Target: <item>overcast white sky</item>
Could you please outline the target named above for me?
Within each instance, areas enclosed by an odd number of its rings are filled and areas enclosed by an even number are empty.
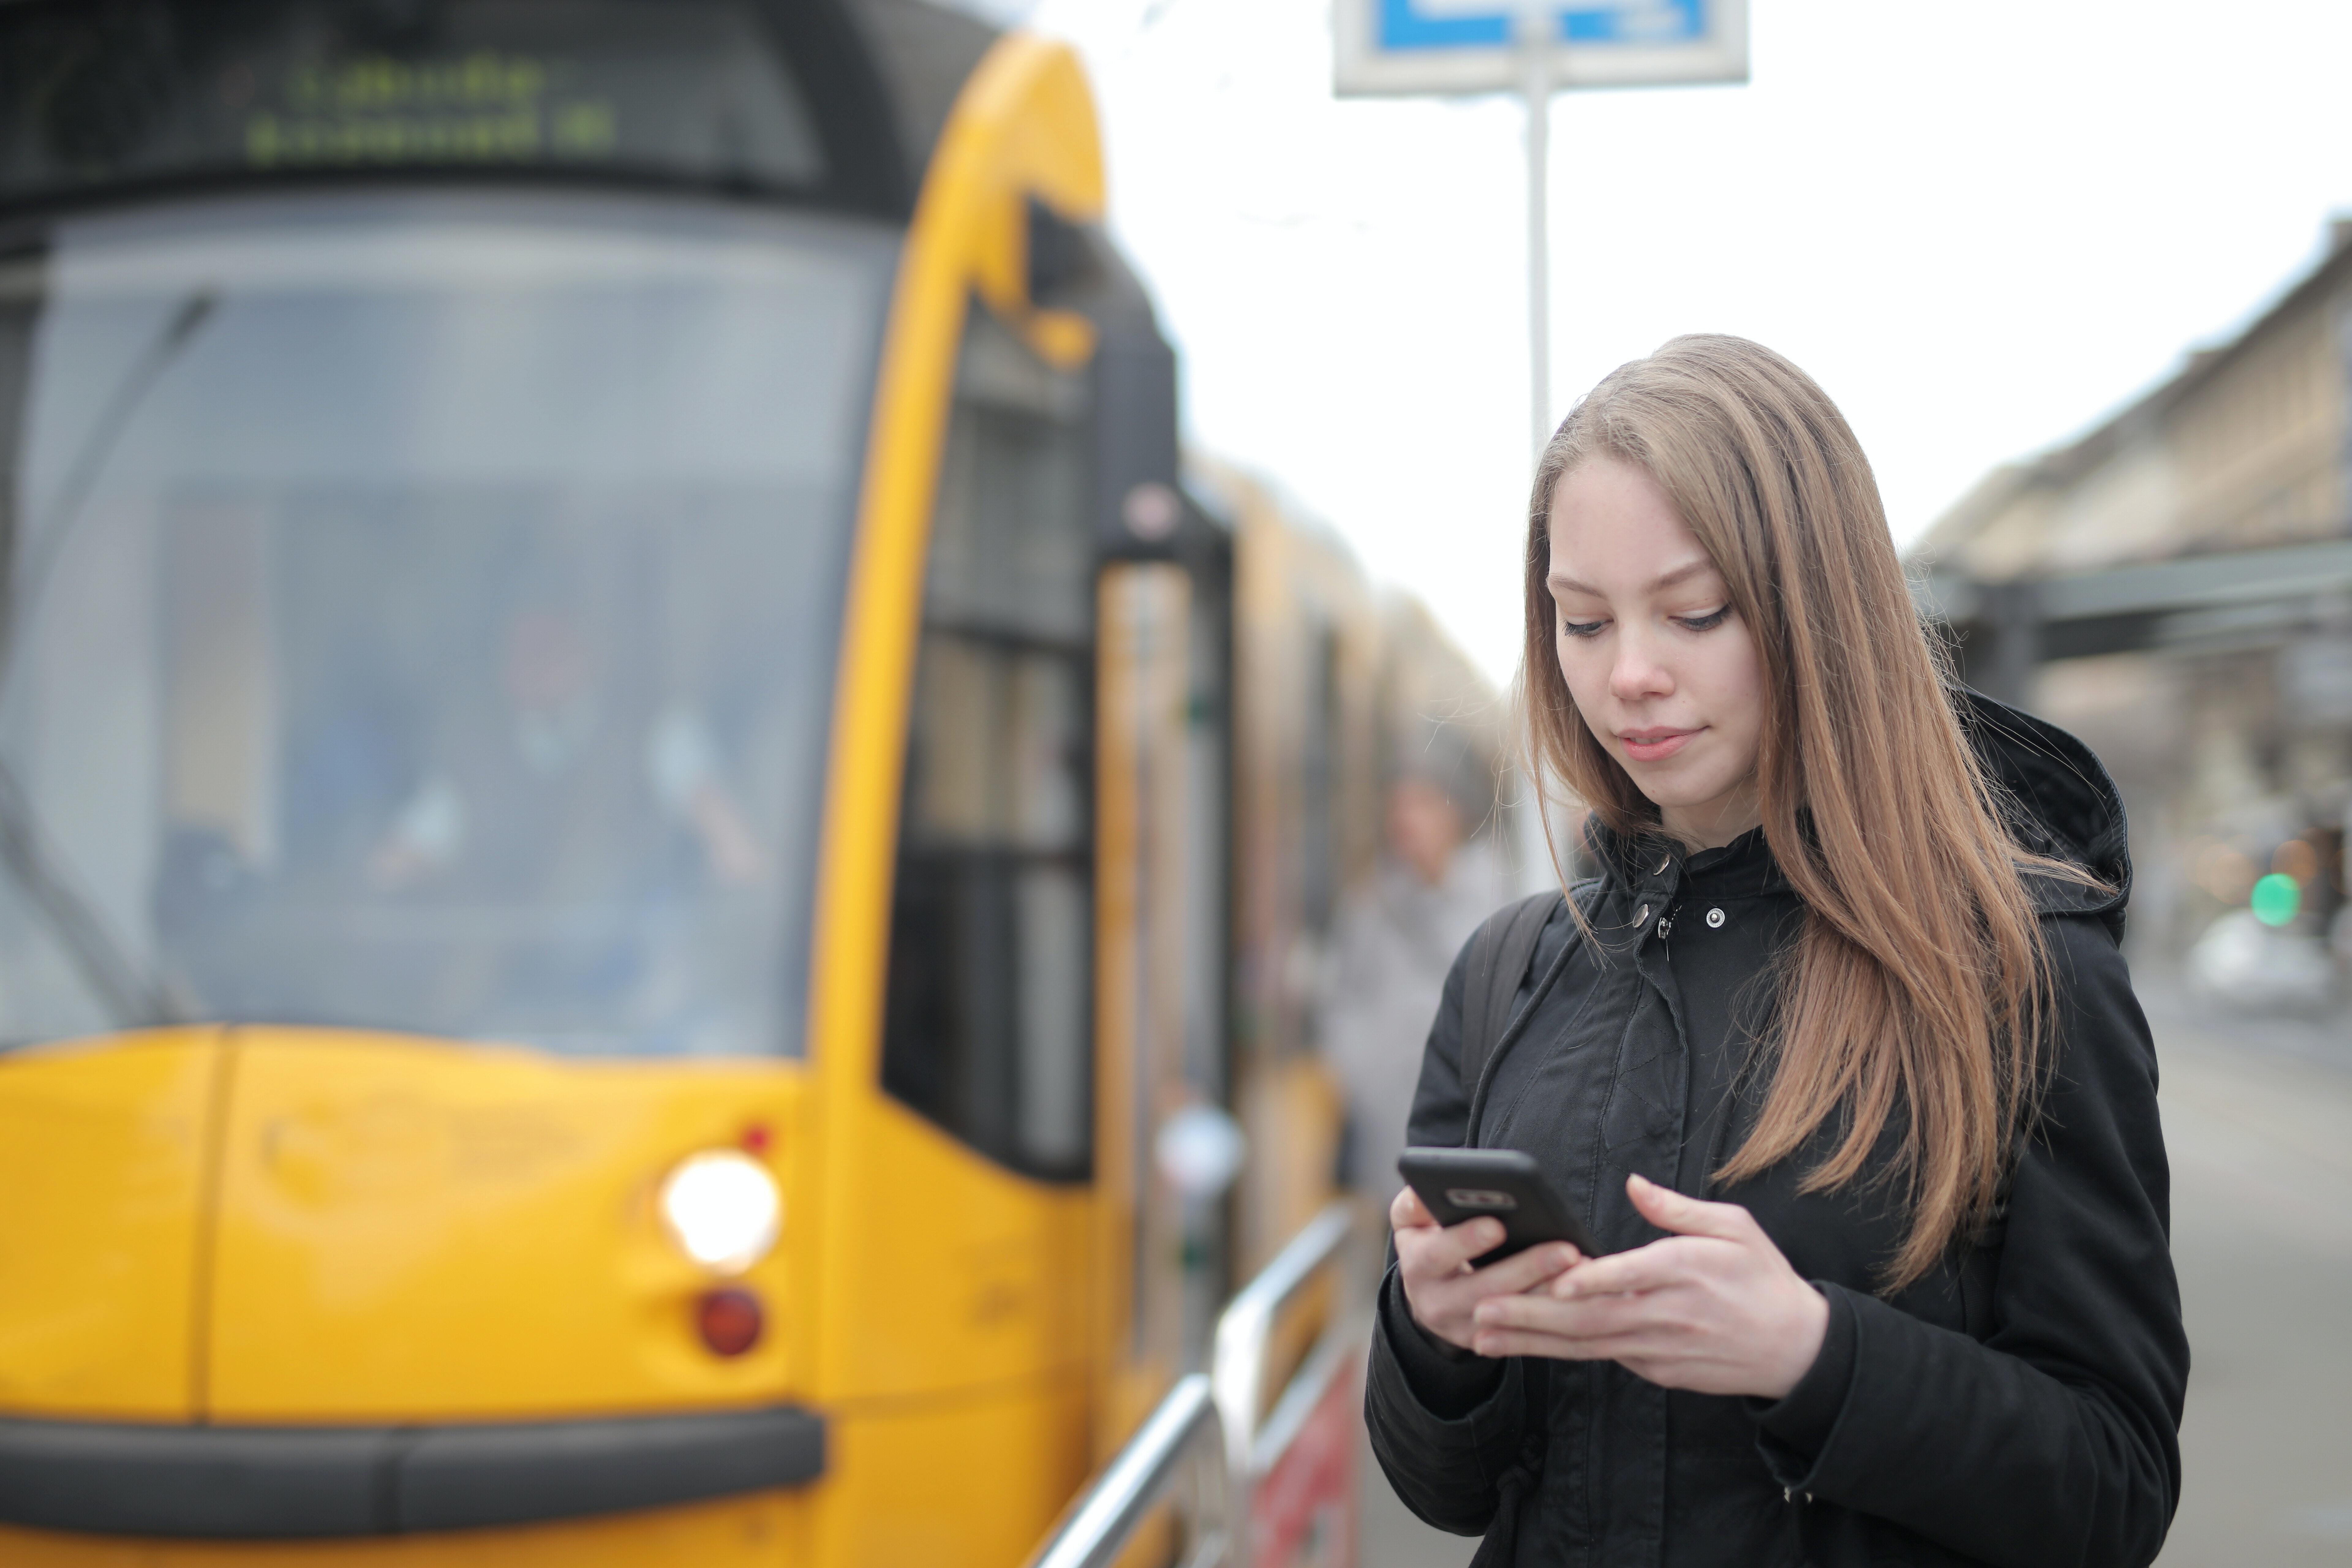
[[[1898,540],[1921,531],[1989,467],[2066,438],[2165,374],[2189,348],[2226,334],[2316,258],[2324,220],[2352,201],[2352,3],[2330,0],[1751,0],[1752,79],[1748,86],[1559,95],[1552,112],[1554,412],[1613,366],[1685,330],[1738,331],[1788,353],[1840,401],[1874,461]],[[1089,62],[1106,128],[1116,234],[1151,285],[1182,356],[1190,441],[1262,473],[1346,538],[1376,578],[1416,591],[1498,681],[1516,662],[1517,521],[1528,470],[1520,108],[1511,100],[1340,101],[1331,96],[1328,0],[986,0],[1077,44]]]

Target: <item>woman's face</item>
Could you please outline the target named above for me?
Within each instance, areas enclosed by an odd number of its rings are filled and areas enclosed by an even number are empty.
[[[1764,708],[1763,676],[1752,635],[1731,607],[1722,576],[1667,495],[1643,468],[1603,457],[1589,460],[1562,477],[1556,487],[1549,521],[1550,589],[1556,611],[1555,644],[1566,683],[1589,730],[1660,811],[1664,828],[1694,847],[1724,845],[1759,821],[1754,777]]]

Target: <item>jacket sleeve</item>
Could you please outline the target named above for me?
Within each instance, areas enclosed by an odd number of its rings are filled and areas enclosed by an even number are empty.
[[[2163,1543],[2180,1488],[2178,1435],[2189,1358],[2168,1247],[2168,1169],[2158,1121],[2155,1049],[2112,936],[2094,920],[2062,917],[2047,926],[2057,991],[2057,1053],[2036,1135],[2022,1152],[2011,1188],[1986,1341],[1930,1324],[1873,1297],[1828,1286],[1852,1317],[1850,1354],[1815,1369],[1845,1387],[1793,1390],[1792,1407],[1824,1400],[1836,1411],[1824,1436],[1776,1433],[1770,1416],[1761,1421],[1764,1457],[1783,1487],[1895,1521],[1968,1556],[2007,1568],[2150,1563]]]
[[[1365,1416],[1372,1449],[1398,1495],[1417,1516],[1435,1527],[1463,1535],[1486,1531],[1497,1510],[1500,1478],[1522,1448],[1525,1407],[1518,1363],[1472,1356],[1433,1340],[1412,1321],[1393,1265],[1382,1282],[1367,1376]],[[1458,1069],[1465,963],[1459,956],[1446,980],[1426,1046],[1408,1134],[1411,1142],[1456,1146],[1462,1140],[1468,1105]]]

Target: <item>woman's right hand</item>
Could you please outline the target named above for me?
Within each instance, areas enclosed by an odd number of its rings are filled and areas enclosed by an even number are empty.
[[[1400,1278],[1413,1320],[1434,1337],[1464,1350],[1472,1350],[1475,1332],[1475,1311],[1479,1302],[1492,1296],[1520,1294],[1544,1285],[1582,1259],[1580,1250],[1567,1243],[1545,1243],[1475,1271],[1469,1262],[1501,1243],[1506,1234],[1501,1221],[1484,1217],[1443,1228],[1409,1185],[1391,1203],[1391,1220],[1399,1258]]]

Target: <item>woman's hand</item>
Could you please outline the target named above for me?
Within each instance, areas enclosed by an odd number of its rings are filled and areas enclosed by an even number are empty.
[[[1676,1235],[1630,1251],[1583,1262],[1552,1280],[1548,1289],[1526,1295],[1489,1293],[1474,1307],[1475,1331],[1466,1343],[1484,1356],[1538,1355],[1568,1360],[1614,1360],[1654,1384],[1710,1394],[1782,1398],[1813,1364],[1827,1328],[1829,1304],[1792,1268],[1747,1210],[1736,1205],[1696,1201],[1634,1175],[1628,1178],[1628,1195],[1645,1218]]]
[[[1489,1352],[1474,1345],[1474,1312],[1483,1300],[1538,1289],[1580,1261],[1582,1254],[1566,1242],[1535,1247],[1475,1271],[1469,1262],[1502,1242],[1506,1232],[1501,1221],[1483,1217],[1442,1229],[1411,1187],[1405,1187],[1392,1202],[1391,1218],[1398,1252],[1401,1281],[1413,1319],[1431,1334],[1460,1348]]]

